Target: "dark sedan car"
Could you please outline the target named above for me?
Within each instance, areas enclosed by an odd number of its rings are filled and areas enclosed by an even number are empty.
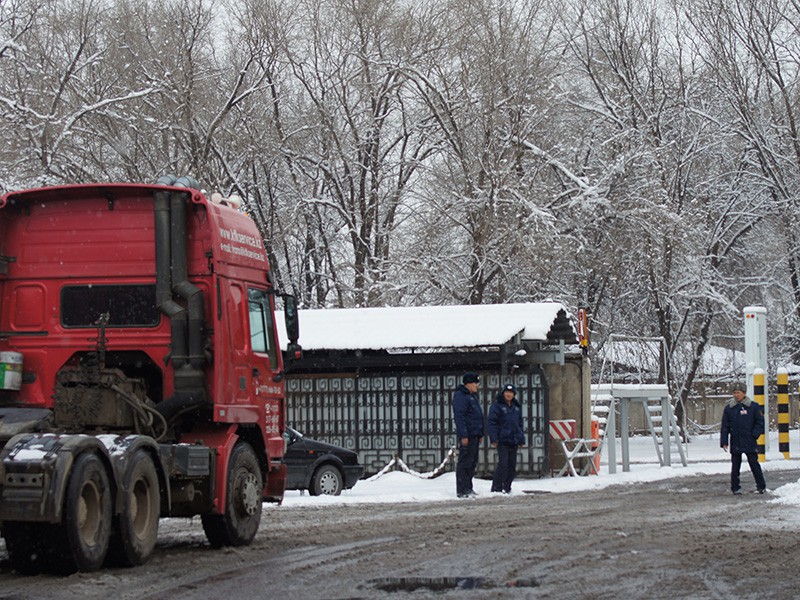
[[[351,450],[305,437],[299,432],[287,426],[285,435],[287,443],[285,458],[287,469],[287,490],[308,490],[311,495],[339,495],[343,489],[352,488],[364,473],[364,467],[358,463],[358,454]]]

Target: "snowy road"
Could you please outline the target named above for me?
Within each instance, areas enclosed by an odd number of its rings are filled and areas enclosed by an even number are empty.
[[[290,505],[265,511],[264,522],[253,547],[215,551],[208,548],[198,521],[167,520],[160,529],[158,549],[149,564],[135,569],[114,569],[62,578],[43,576],[24,578],[14,575],[0,548],[0,598],[78,599],[315,598],[395,598],[435,596],[439,598],[571,597],[600,598],[794,598],[800,585],[796,567],[800,511],[797,506],[780,504],[768,495],[732,496],[727,490],[727,474],[708,474],[639,483],[633,482],[587,491],[487,496],[478,499],[405,503],[356,503]],[[770,489],[797,482],[799,469],[784,469],[767,473]],[[742,481],[749,486],[748,471]]]

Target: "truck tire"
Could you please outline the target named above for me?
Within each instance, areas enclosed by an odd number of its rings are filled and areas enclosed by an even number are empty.
[[[225,508],[223,515],[207,514],[202,516],[203,527],[211,547],[218,548],[224,546],[241,546],[251,544],[259,527],[262,510],[263,479],[259,463],[251,445],[245,442],[238,442],[232,451],[228,466]]]
[[[340,495],[343,488],[343,478],[340,472],[335,466],[329,464],[320,466],[315,472],[312,477],[309,491],[311,495]]]
[[[46,541],[45,530],[47,526],[39,523],[19,522],[8,522],[3,522],[3,535],[10,561],[14,570],[21,575],[35,575],[46,571],[47,559],[46,555],[47,551],[45,547]]]
[[[91,571],[99,569],[103,565],[109,544],[112,520],[112,507],[111,490],[106,469],[99,457],[92,453],[83,453],[76,459],[67,485],[62,519],[62,523],[56,529],[54,539],[47,543],[52,544],[53,559],[50,566],[55,573],[68,574],[76,571]]]
[[[121,512],[114,520],[113,532],[110,542],[107,564],[117,566],[134,566],[144,564],[152,554],[157,540],[160,514],[160,493],[158,475],[151,456],[144,450],[140,449],[134,453],[124,479],[124,486]]]

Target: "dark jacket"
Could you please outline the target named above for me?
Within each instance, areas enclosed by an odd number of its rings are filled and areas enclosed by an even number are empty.
[[[730,453],[753,453],[758,451],[757,438],[764,433],[764,420],[760,405],[745,397],[742,402],[738,403],[733,399],[725,406],[722,417],[721,428],[720,446],[729,446]]]
[[[506,401],[501,392],[490,408],[488,419],[488,430],[491,443],[498,443],[517,446],[525,444],[525,437],[522,420],[522,411],[520,402],[514,397],[510,406]]]
[[[461,383],[454,393],[452,401],[453,412],[456,428],[457,438],[480,437],[484,437],[484,417],[479,398],[477,394],[473,394]]]

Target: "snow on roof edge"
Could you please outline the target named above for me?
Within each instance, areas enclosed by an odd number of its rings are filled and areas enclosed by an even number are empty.
[[[502,345],[519,334],[522,340],[544,341],[560,309],[566,310],[563,304],[556,302],[506,304],[366,308],[354,309],[308,309],[299,311],[300,327],[300,345],[306,350],[390,350],[414,348],[464,348]],[[276,320],[282,348],[288,343],[282,312],[276,312]]]

